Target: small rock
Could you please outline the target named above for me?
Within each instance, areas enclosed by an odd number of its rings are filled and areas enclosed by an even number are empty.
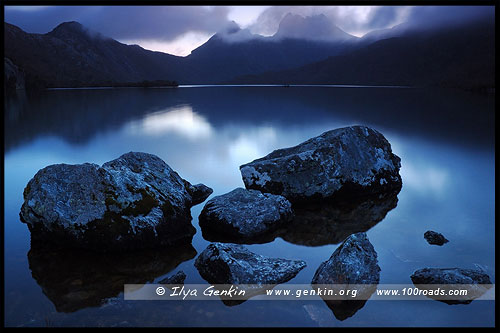
[[[215,197],[208,201],[202,211],[199,218],[199,224],[203,231],[205,238],[210,240],[229,241],[236,243],[243,241],[249,241],[270,232],[274,231],[291,219],[292,215],[291,204],[287,199],[281,196],[267,193],[264,194],[255,190],[247,190],[242,188],[238,188],[228,193]]]
[[[449,268],[424,268],[415,271],[411,276],[412,282],[420,284],[491,284],[489,276],[481,270],[475,269]]]
[[[370,128],[363,126],[351,126],[332,130],[310,139],[294,147],[276,150],[264,157],[240,166],[240,171],[246,188],[284,196],[294,204],[302,202],[316,202],[320,200],[335,200],[339,198],[354,197],[401,190],[402,180],[399,174],[400,164],[400,158],[392,153],[391,145],[382,134]]]
[[[241,245],[234,244],[212,243],[195,259],[195,266],[203,278],[211,284],[216,284],[237,285],[240,290],[245,290],[245,295],[243,299],[233,300],[229,297],[225,297],[221,296],[222,301],[228,306],[240,304],[250,297],[263,293],[277,284],[283,283],[290,280],[296,276],[300,270],[306,267],[306,263],[301,260],[292,260],[277,258],[271,258],[256,254],[251,252]]]
[[[424,237],[430,245],[437,245],[441,246],[446,243],[449,242],[443,235],[434,231],[429,230],[424,233]]]
[[[377,254],[368,239],[366,233],[362,232],[351,235],[337,248],[329,259],[321,264],[314,276],[312,282],[314,284],[378,284],[381,269],[378,265]]]
[[[354,315],[359,309],[363,307],[367,300],[376,289],[379,282],[381,269],[378,265],[377,254],[368,239],[365,232],[354,234],[350,236],[337,248],[329,259],[321,264],[317,270],[311,282],[312,285],[320,285],[325,288],[329,288],[328,285],[342,285],[338,287],[330,287],[334,292],[338,294],[340,289],[349,289],[351,285],[356,285],[358,300],[338,300],[323,298],[325,302],[332,311],[337,319],[344,320]],[[364,288],[359,285],[366,285]]]
[[[450,305],[455,304],[467,304],[471,303],[473,299],[478,298],[491,288],[491,281],[489,277],[484,271],[476,269],[448,268],[423,268],[415,271],[410,277],[413,283],[420,289],[427,289],[432,290],[436,289],[436,285],[445,290],[445,295],[433,295],[427,296]],[[448,296],[448,288],[451,290],[461,289],[459,290],[467,290],[467,295],[459,296]],[[434,285],[427,288],[425,285]],[[447,289],[446,285],[450,285]]]
[[[221,284],[277,284],[285,282],[291,279],[297,275],[299,271],[306,267],[306,263],[301,260],[293,260],[267,257],[251,252],[241,245],[234,244],[212,243],[198,256],[195,262],[195,266],[203,277],[210,283]]]
[[[196,205],[203,202],[204,201],[213,193],[213,189],[203,184],[199,184],[193,185],[189,184],[189,182],[185,182],[187,192],[188,191],[192,198],[192,205]]]

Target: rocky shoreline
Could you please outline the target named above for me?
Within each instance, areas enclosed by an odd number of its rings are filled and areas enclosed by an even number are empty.
[[[306,246],[317,246],[341,243],[329,258],[319,266],[311,281],[311,285],[368,285],[360,292],[365,300],[324,300],[337,319],[346,320],[362,308],[379,283],[381,269],[378,264],[377,255],[365,232],[384,219],[388,212],[396,207],[403,182],[400,175],[401,159],[393,153],[390,144],[380,132],[364,126],[352,126],[326,132],[293,147],[280,149],[240,167],[244,187],[208,199],[200,214],[199,223],[204,239],[212,242],[195,258],[194,265],[203,279],[210,283],[253,285],[248,297],[264,292],[270,286],[284,283],[294,278],[306,265],[306,261],[266,257],[250,251],[243,244],[257,244],[271,242],[278,236],[290,243]],[[88,163],[76,165],[56,164],[41,169],[26,185],[20,216],[31,232],[32,250],[29,256],[34,278],[46,289],[50,299],[63,311],[68,312],[87,306],[96,306],[115,291],[103,293],[98,285],[98,278],[89,282],[81,295],[68,298],[69,289],[57,287],[60,277],[51,274],[49,258],[56,255],[64,265],[72,265],[65,251],[89,251],[75,256],[76,260],[90,262],[87,257],[105,252],[102,267],[105,272],[106,260],[122,252],[134,256],[137,251],[158,249],[166,253],[165,261],[179,251],[168,251],[180,246],[190,246],[196,230],[192,224],[191,207],[204,202],[214,191],[204,184],[191,185],[157,156],[139,152],[130,152],[100,166]],[[424,268],[414,272],[410,278],[416,286],[434,283],[451,284],[455,283],[490,284],[489,276],[483,272],[457,268]],[[442,235],[429,230],[423,237],[431,244],[442,245],[449,241]],[[164,284],[183,284],[187,274],[181,271],[160,280]],[[85,281],[80,270],[68,269],[72,280]],[[169,270],[152,271],[152,278],[166,274],[175,268],[168,264]],[[222,299],[225,304],[231,306],[245,302]],[[471,301],[450,300],[446,304],[467,304]],[[187,256],[187,260],[196,256],[194,248]],[[39,248],[57,248],[59,253]],[[122,265],[118,259],[114,265]]]

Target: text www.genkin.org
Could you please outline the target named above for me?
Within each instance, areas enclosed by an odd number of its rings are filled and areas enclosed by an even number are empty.
[[[494,300],[494,284],[426,285],[410,285],[406,284],[394,285],[361,284],[345,285],[334,284],[322,285],[294,284],[271,285],[255,284],[186,284],[178,285],[156,284],[125,284],[124,289],[124,300],[217,300],[221,299],[232,300],[313,300],[318,299],[331,300],[425,300],[431,298],[439,300],[457,300],[461,301],[476,300]]]

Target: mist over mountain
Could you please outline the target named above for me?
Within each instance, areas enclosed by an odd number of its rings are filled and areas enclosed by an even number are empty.
[[[338,27],[329,19],[323,14],[305,17],[288,13],[282,20],[276,33],[273,37],[275,39],[282,39],[286,38],[299,39],[305,39],[309,40],[330,42],[351,41],[358,39],[358,38],[345,32]]]
[[[146,50],[136,45],[126,45],[88,30],[75,21],[61,24],[47,34],[30,34],[8,23],[4,23],[4,30],[5,46],[4,55],[25,72],[27,84],[40,84],[47,87],[74,87],[115,82],[136,82],[146,80],[160,80],[164,79],[177,80],[189,76],[189,69],[182,69],[178,66],[182,58],[163,53]]]
[[[28,33],[9,23],[4,23],[5,50],[3,54],[13,73],[22,73],[27,86],[58,87],[74,87],[161,80],[169,80],[184,84],[259,83],[302,84],[379,84],[402,85],[446,85],[459,86],[494,85],[494,16],[472,21],[451,27],[434,29],[404,23],[389,29],[375,30],[359,38],[345,32],[338,27],[325,15],[304,16],[288,14],[283,17],[276,33],[269,37],[253,34],[247,29],[241,29],[235,22],[231,22],[188,56],[182,57],[147,50],[137,45],[127,45],[88,29],[77,22],[62,23],[46,34]],[[16,80],[11,77],[4,79],[14,85]]]
[[[280,70],[293,68],[324,59],[341,53],[356,46],[351,39],[343,36],[329,40],[319,40],[302,36],[294,36],[278,32],[275,36],[266,37],[252,34],[246,29],[240,29],[236,25],[214,35],[205,43],[191,52],[185,59],[187,65],[198,73],[200,80],[204,83],[220,83],[228,81],[238,76],[264,72],[272,70]]]
[[[374,85],[442,86],[464,88],[495,87],[495,19],[483,19],[440,29],[417,29],[404,24],[391,29],[376,31],[361,38],[358,47],[354,50],[294,69],[236,78],[233,82],[240,84],[246,83],[287,84],[339,84]]]

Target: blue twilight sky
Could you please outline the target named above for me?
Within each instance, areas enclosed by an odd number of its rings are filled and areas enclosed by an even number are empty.
[[[326,15],[331,21],[346,32],[359,37],[372,30],[389,28],[404,22],[438,28],[451,23],[460,22],[487,15],[494,15],[494,6],[5,6],[5,21],[18,26],[27,32],[46,33],[62,22],[77,21],[89,28],[127,44],[137,44],[148,49],[184,56],[189,54],[192,50],[205,42],[215,33],[223,29],[233,20],[241,27],[249,29],[251,33],[269,36],[275,34],[282,18],[289,13],[301,15],[305,17],[322,14]]]

